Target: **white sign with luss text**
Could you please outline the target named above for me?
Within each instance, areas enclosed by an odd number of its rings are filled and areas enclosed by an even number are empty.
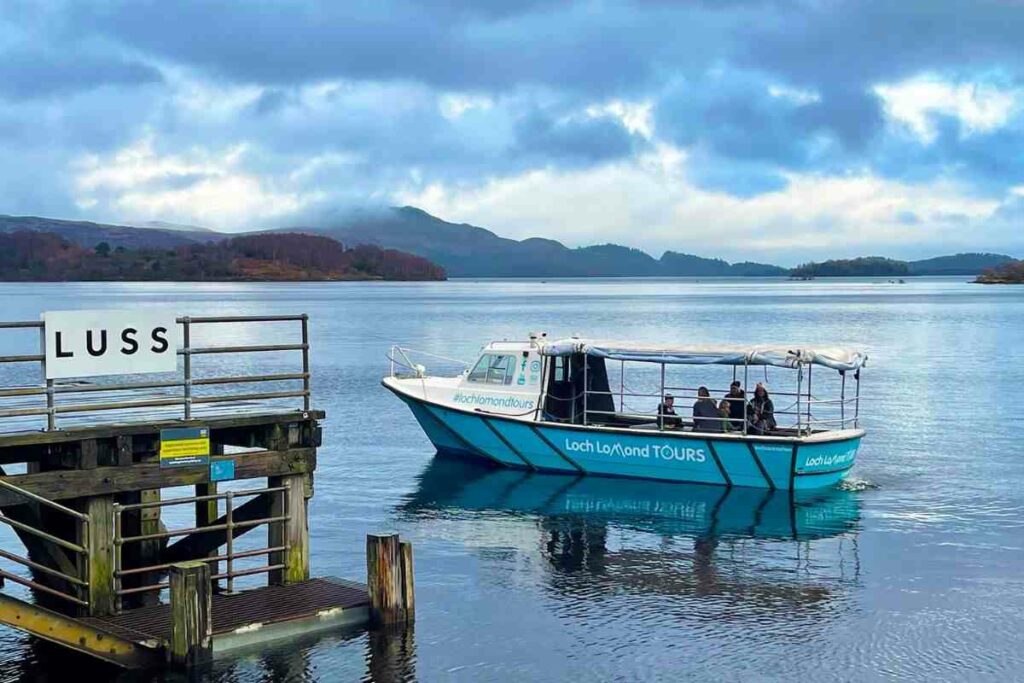
[[[45,378],[52,379],[145,373],[175,372],[177,365],[177,351],[180,346],[180,330],[173,313],[162,311],[94,310],[90,311],[52,311],[44,313]]]

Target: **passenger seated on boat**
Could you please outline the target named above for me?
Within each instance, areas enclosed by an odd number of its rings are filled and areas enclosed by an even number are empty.
[[[675,429],[682,427],[682,422],[681,418],[677,417],[674,408],[674,396],[670,394],[664,394],[663,402],[659,404],[657,411],[658,415],[658,425],[660,429],[670,428]]]
[[[733,426],[730,421],[730,402],[726,399],[723,398],[718,407],[719,414],[722,419],[722,427],[721,431],[726,432],[741,430],[741,428]]]
[[[766,388],[763,383],[757,383],[754,396],[749,406],[749,430],[755,434],[765,434],[775,429],[777,425],[774,416],[774,406]]]
[[[745,393],[739,380],[734,380],[730,386],[729,392],[726,394],[725,399],[729,405],[728,423],[731,429],[737,431],[742,431],[743,425],[747,418],[747,405]]]
[[[698,388],[698,400],[693,404],[694,431],[709,432],[718,432],[722,431],[722,418],[717,406],[710,397],[709,390],[704,385]]]

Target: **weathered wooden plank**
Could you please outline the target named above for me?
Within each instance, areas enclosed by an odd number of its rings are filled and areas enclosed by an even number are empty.
[[[159,665],[163,662],[163,654],[160,649],[125,640],[115,634],[57,612],[4,595],[0,594],[0,623],[43,639],[124,668],[137,669]]]
[[[305,493],[305,476],[300,474],[274,478],[270,481],[270,486],[284,486],[286,491],[274,494],[270,517],[287,516],[288,520],[268,524],[268,547],[287,546],[287,550],[274,553],[271,557],[270,564],[284,564],[285,568],[271,571],[269,579],[270,584],[284,584],[301,582],[309,579],[309,539]]]
[[[113,517],[113,495],[89,497],[86,501],[86,512],[89,516],[87,538],[80,541],[88,550],[88,578],[89,616],[105,616],[115,613],[114,565],[113,558],[114,540]]]
[[[116,456],[114,464],[118,466],[131,466],[133,459],[133,437],[130,435],[123,434],[116,437]]]
[[[400,559],[400,543],[398,535],[375,535],[367,535],[366,549],[368,587],[371,603],[370,613],[372,625],[381,626],[404,621],[402,598],[402,583]]]
[[[402,589],[402,600],[405,613],[405,620],[409,622],[414,621],[415,609],[415,591],[414,578],[413,551],[411,542],[405,541],[400,541],[399,548]]]
[[[170,569],[170,597],[172,629],[170,647],[171,664],[189,668],[208,662],[212,657],[212,633],[210,567],[200,560],[173,565]]]
[[[95,469],[98,465],[99,447],[96,439],[86,439],[80,442],[80,452],[78,456],[76,466],[81,469]]]
[[[128,467],[100,467],[89,470],[59,470],[6,477],[9,482],[52,501],[149,489],[192,485],[209,482],[209,466],[201,466],[161,469],[158,463],[141,463]],[[264,451],[226,456],[235,460],[235,480],[301,474],[313,471],[316,465],[315,449],[293,449],[288,451]],[[23,501],[13,493],[0,490],[0,507],[15,505]]]
[[[210,526],[218,517],[218,499],[212,499],[210,500],[203,500],[195,502],[195,526],[198,527]],[[196,497],[216,495],[218,491],[218,486],[216,482],[195,485],[194,491]],[[211,564],[211,574],[219,574],[218,563],[215,562]],[[215,548],[208,553],[212,555],[217,553]]]
[[[0,449],[45,444],[67,443],[87,439],[101,439],[114,438],[120,435],[142,435],[158,433],[161,429],[178,427],[205,426],[214,431],[222,429],[249,428],[269,425],[322,420],[325,416],[324,411],[312,410],[275,413],[217,416],[210,416],[189,421],[181,420],[170,420],[151,422],[110,423],[92,426],[70,427],[61,430],[20,432],[0,435]]]

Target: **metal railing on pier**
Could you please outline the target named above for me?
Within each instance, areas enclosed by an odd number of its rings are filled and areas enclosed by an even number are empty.
[[[23,506],[15,506],[0,514],[0,521],[22,536],[28,535],[56,545],[80,560],[70,562],[76,573],[71,573],[36,562],[24,556],[0,548],[0,558],[21,566],[33,573],[45,575],[58,581],[44,583],[0,568],[0,585],[7,580],[47,594],[82,607],[89,607],[88,589],[89,573],[89,516],[40,496],[0,479],[0,487],[25,499],[26,504],[40,505],[72,518],[78,526],[77,543],[44,531],[25,521],[15,519],[13,510]],[[55,587],[64,583],[74,593]]]
[[[206,495],[181,497],[131,504],[114,504],[114,588],[119,611],[123,597],[143,593],[157,593],[170,587],[166,580],[125,587],[126,580],[136,576],[142,581],[165,574],[173,563],[169,563],[124,567],[124,548],[129,545],[150,542],[161,542],[180,537],[197,538],[204,534],[219,533],[224,535],[223,543],[211,544],[216,554],[203,554],[185,559],[212,563],[215,570],[211,574],[211,580],[216,584],[223,579],[228,593],[234,592],[236,578],[268,573],[286,568],[290,547],[286,544],[239,550],[235,549],[237,531],[244,533],[257,527],[285,522],[291,518],[292,511],[287,509],[286,486],[271,486],[254,489],[231,491]],[[156,532],[125,535],[124,517],[126,513],[197,503],[218,503],[224,500],[224,514],[209,524]],[[252,519],[236,519],[239,498],[264,497],[267,511],[274,510],[271,501],[273,496],[278,496],[278,504],[282,514],[269,513]],[[266,564],[254,567],[237,568],[236,564],[242,559],[268,557]],[[220,572],[215,569],[222,561],[225,565],[225,572]],[[219,552],[221,546],[225,546],[225,552]]]
[[[310,373],[308,315],[180,317],[176,319],[181,328],[182,347],[176,353],[183,359],[175,376],[124,381],[91,378],[86,381],[66,381],[44,380],[45,355],[40,347],[16,349],[16,353],[6,351],[12,342],[0,339],[0,380],[0,432],[20,431],[38,428],[55,430],[87,414],[92,425],[102,421],[95,413],[116,413],[117,423],[139,419],[186,419],[223,412],[223,404],[230,404],[232,413],[273,409],[310,410]],[[214,327],[226,337],[239,333],[237,325],[297,322],[299,337],[285,343],[272,343],[195,345],[194,340],[196,329]],[[288,367],[276,367],[274,372],[247,372],[252,369],[251,363],[218,361],[213,374],[198,374],[195,366],[201,357],[237,360],[250,354],[297,353],[300,361]],[[38,330],[41,341],[44,323],[40,321],[0,322],[0,333],[16,330]],[[4,369],[14,367],[36,366],[37,375],[31,370],[7,374]],[[265,388],[241,391],[240,386]],[[273,342],[280,337],[275,331]]]

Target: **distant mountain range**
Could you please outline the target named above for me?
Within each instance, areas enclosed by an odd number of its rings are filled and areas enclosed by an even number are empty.
[[[788,276],[808,277],[840,275],[973,275],[1015,260],[1009,255],[973,253],[952,255],[907,262],[876,257],[806,264],[795,269],[753,262],[734,263],[668,250],[658,259],[638,249],[612,244],[570,248],[552,239],[532,238],[519,241],[501,237],[487,229],[467,224],[449,223],[415,207],[396,208],[357,212],[321,225],[293,226],[277,229],[273,232],[301,232],[329,236],[347,245],[369,244],[419,255],[444,268],[450,277],[508,277],[665,276],[709,277],[720,276]],[[173,248],[182,245],[213,242],[234,236],[195,227],[151,222],[145,227],[117,226],[86,222],[0,215],[0,233],[28,230],[56,233],[83,247],[93,248],[101,242],[128,248]]]
[[[778,266],[751,263],[731,264],[724,261],[668,251],[659,260],[638,249],[612,244],[604,244],[570,249],[556,240],[531,238],[520,241],[500,237],[487,229],[467,224],[449,223],[415,207],[402,207],[384,211],[356,213],[333,225],[304,227],[298,229],[331,236],[346,243],[367,243],[387,246],[423,256],[443,266],[451,277],[459,277],[701,276],[786,275],[789,270]]]

